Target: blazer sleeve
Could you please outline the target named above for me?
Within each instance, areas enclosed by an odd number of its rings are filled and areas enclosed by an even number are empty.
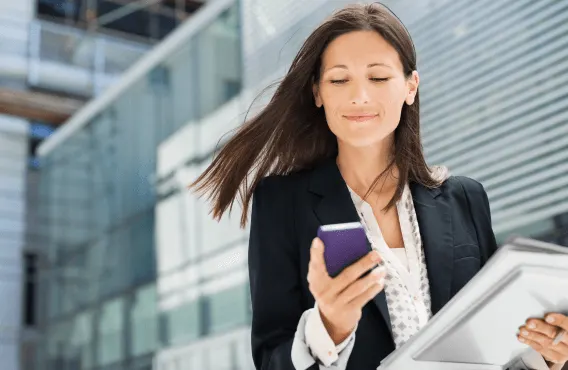
[[[302,306],[299,254],[294,225],[293,186],[288,185],[286,177],[272,176],[263,179],[256,187],[253,196],[248,257],[249,276],[252,308],[251,343],[253,361],[257,370],[295,370],[291,356],[295,334],[304,310]],[[317,363],[309,369],[318,369]]]
[[[481,265],[483,266],[494,253],[497,249],[497,245],[495,236],[492,227],[491,215],[489,202],[487,194],[482,184],[470,178],[459,176],[458,179],[462,185],[469,206],[470,212],[478,240],[481,254]]]

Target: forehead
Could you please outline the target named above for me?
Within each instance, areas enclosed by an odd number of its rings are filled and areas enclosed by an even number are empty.
[[[330,42],[322,55],[322,65],[324,69],[337,64],[342,64],[348,67],[361,64],[376,63],[382,63],[402,69],[402,65],[398,53],[380,34],[375,31],[354,31],[342,35]]]

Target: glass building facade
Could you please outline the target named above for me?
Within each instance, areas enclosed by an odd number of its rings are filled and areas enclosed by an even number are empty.
[[[159,143],[189,122],[207,115],[237,94],[241,87],[241,72],[239,10],[238,3],[231,2],[203,27],[153,66],[139,79],[124,89],[111,103],[98,111],[58,145],[41,154],[41,210],[47,254],[47,267],[42,270],[45,337],[42,369],[150,369],[153,353],[163,343],[171,342],[181,328],[170,323],[192,318],[191,308],[159,315],[157,310],[156,271],[154,240],[155,206],[157,199],[155,188],[156,152]]]
[[[159,370],[190,369],[251,369],[249,335],[250,309],[246,263],[247,231],[238,228],[240,209],[236,205],[231,216],[218,222],[211,220],[208,203],[183,189],[209,164],[222,136],[242,123],[248,108],[260,91],[283,74],[306,36],[332,11],[350,2],[341,0],[285,1],[212,1],[184,28],[196,27],[184,37],[170,36],[176,45],[165,55],[153,50],[154,62],[118,94],[93,107],[90,113],[76,119],[82,124],[48,143],[41,160],[42,185],[50,266],[46,271],[47,319],[46,361],[53,369],[146,369],[152,365]],[[422,135],[428,163],[447,165],[452,173],[476,178],[486,186],[492,208],[494,229],[500,242],[512,233],[568,245],[568,139],[566,84],[568,29],[568,0],[447,1],[443,0],[417,1],[385,1],[407,26],[416,44],[421,81]],[[254,103],[251,113],[259,109],[269,96]]]

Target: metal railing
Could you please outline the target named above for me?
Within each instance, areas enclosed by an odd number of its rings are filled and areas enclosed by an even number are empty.
[[[115,74],[122,72],[130,66],[149,49],[150,45],[133,42],[100,34],[94,34],[81,30],[48,22],[35,20],[30,23],[30,42],[36,49],[31,49],[29,53],[38,55],[40,59],[68,64],[83,68],[93,69],[100,74],[106,73]],[[39,37],[36,42],[35,37]]]

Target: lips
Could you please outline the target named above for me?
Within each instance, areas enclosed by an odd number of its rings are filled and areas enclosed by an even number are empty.
[[[370,120],[378,116],[376,115],[378,114],[363,114],[359,115],[345,115],[344,117],[348,120],[357,122],[361,122]]]

